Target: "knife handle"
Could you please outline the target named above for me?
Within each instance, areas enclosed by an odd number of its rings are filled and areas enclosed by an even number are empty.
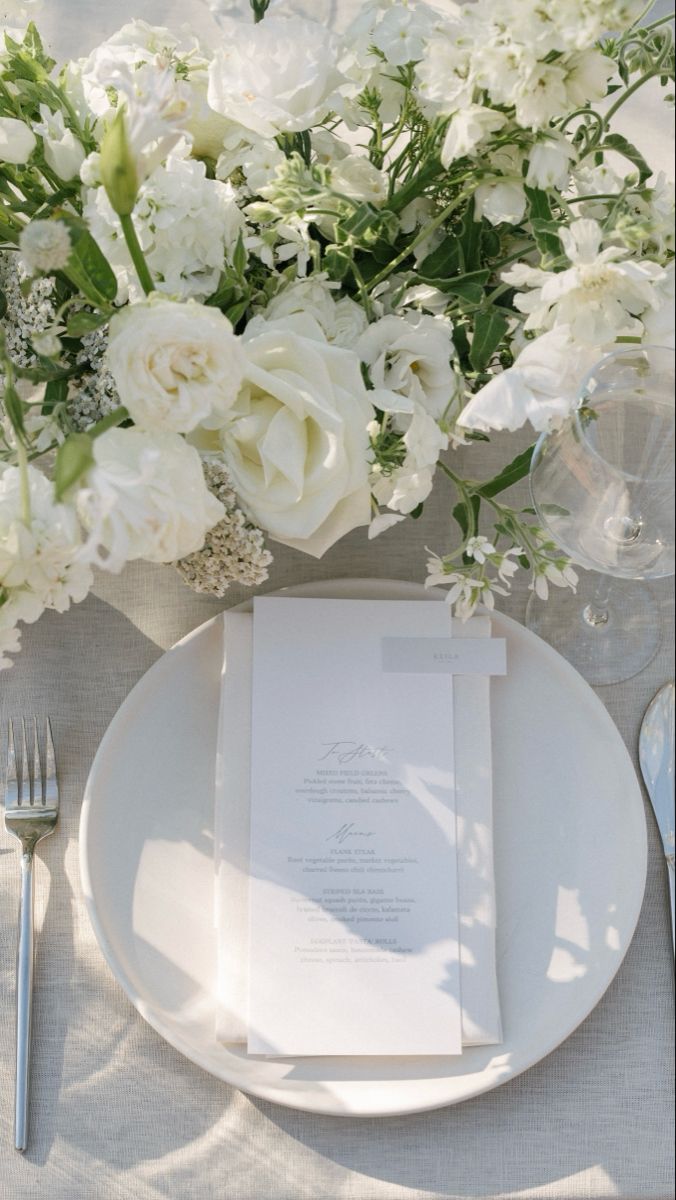
[[[675,871],[674,856],[672,855],[667,859],[668,869],[668,875],[670,898],[672,944],[676,958],[676,938],[675,909]]]

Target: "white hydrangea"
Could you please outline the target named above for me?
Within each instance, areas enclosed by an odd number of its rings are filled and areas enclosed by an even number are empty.
[[[52,483],[36,467],[28,466],[29,520],[24,510],[20,468],[0,463],[0,588],[33,598],[33,607],[51,608],[63,613],[74,602],[82,600],[89,591],[92,581],[91,568],[80,559],[81,531],[74,509],[68,505],[55,503]]]
[[[207,488],[199,453],[179,435],[169,432],[149,434],[134,428],[124,429],[114,428],[103,433],[94,442],[94,463],[77,495],[77,509],[88,534],[84,550],[87,560],[109,571],[120,571],[127,561],[138,559],[164,563],[174,562],[200,549],[206,534],[224,515],[223,506]]]
[[[185,157],[184,148],[178,147],[163,166],[158,167],[141,187],[134,215],[136,229],[157,289],[182,299],[192,298],[203,300],[216,290],[224,260],[231,256],[239,236],[246,228],[232,185],[208,177],[204,163]],[[99,188],[85,193],[84,215],[94,236],[115,271],[119,284],[118,301],[142,299],[142,293],[116,216],[103,189]]]
[[[22,231],[20,236],[19,247],[25,263],[30,271],[48,273],[62,269],[66,266],[71,254],[72,247],[69,229],[62,220],[42,220],[38,219],[30,222]]]

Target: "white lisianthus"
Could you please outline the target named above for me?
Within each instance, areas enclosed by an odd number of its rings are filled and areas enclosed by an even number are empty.
[[[63,113],[59,111],[53,114],[46,105],[40,105],[41,122],[34,126],[34,132],[42,137],[44,154],[46,163],[59,179],[66,181],[73,179],[78,175],[85,158],[85,151],[80,141],[65,124]]]
[[[404,317],[387,315],[369,326],[357,343],[356,350],[363,362],[369,366],[372,382],[376,388],[383,388],[408,398],[437,419],[442,417],[458,394],[459,379],[451,363],[454,353],[451,322],[424,314],[410,312]]]
[[[234,336],[230,322],[218,309],[190,301],[181,304],[157,295],[146,302],[128,306],[111,319],[108,364],[120,397],[138,427],[149,431],[167,429],[181,434],[199,427],[217,428],[222,425],[239,389],[243,373],[244,359],[239,339]]]
[[[507,119],[504,114],[478,104],[470,104],[454,114],[448,127],[441,150],[442,166],[447,167],[457,159],[470,154],[489,136],[503,127]]]
[[[336,300],[334,294],[338,286],[323,276],[314,275],[287,284],[270,302],[261,315],[265,321],[276,321],[297,314],[309,314],[319,325],[326,338],[330,343],[353,350],[359,337],[364,331],[368,323],[363,308],[348,296]]]
[[[30,521],[25,520],[21,474],[19,467],[0,465],[0,592],[4,588],[21,595],[31,595],[33,609],[51,608],[63,613],[74,602],[84,599],[92,584],[92,570],[80,559],[81,531],[74,509],[68,505],[55,503],[52,482],[35,467],[28,466],[28,486],[30,505]],[[20,613],[20,620],[30,619]]]
[[[119,571],[127,561],[141,558],[153,562],[167,563],[176,561],[200,549],[206,534],[224,515],[223,505],[208,491],[199,453],[179,435],[169,432],[150,434],[134,428],[124,429],[114,428],[103,433],[93,442],[94,462],[76,499],[77,509],[88,534],[83,553],[88,560],[109,571]]]
[[[254,27],[232,19],[223,22],[223,41],[209,66],[208,101],[212,109],[264,138],[272,138],[280,132],[304,131],[321,122],[336,105],[338,89],[344,80],[337,67],[337,43],[334,37],[317,23],[294,17],[283,18],[272,16]]]
[[[37,144],[37,139],[29,126],[22,121],[12,117],[0,117],[0,161],[17,165],[21,165],[27,162]]]
[[[208,177],[204,163],[187,158],[179,146],[163,166],[158,167],[140,189],[134,215],[136,229],[157,289],[182,299],[190,297],[200,300],[207,298],[218,286],[224,259],[231,256],[240,234],[245,232],[245,223],[232,185]],[[119,285],[118,300],[143,298],[124,239],[119,236],[119,222],[103,189],[98,187],[85,195],[84,216],[92,233],[114,269]]]
[[[569,142],[560,134],[554,134],[536,142],[529,153],[526,183],[531,187],[546,190],[555,188],[563,192],[568,186],[570,174],[570,162],[575,156],[575,151]]]
[[[595,221],[582,217],[560,231],[563,249],[572,264],[570,268],[559,273],[544,271],[519,262],[502,274],[502,279],[518,288],[529,287],[531,291],[515,297],[514,305],[528,316],[524,328],[537,331],[564,325],[569,327],[573,339],[584,344],[597,346],[613,342],[620,336],[641,336],[644,330],[639,315],[660,305],[654,285],[664,281],[665,271],[659,264],[649,261],[627,261],[627,249],[615,246],[600,250],[603,236],[601,226]]]
[[[565,418],[577,403],[581,384],[587,373],[604,353],[604,346],[591,346],[575,342],[566,326],[560,326],[527,343],[512,367],[496,375],[469,400],[456,423],[463,429],[483,431],[520,429],[528,420],[537,432],[545,431]]]
[[[242,502],[260,526],[277,540],[319,558],[334,542],[355,527],[368,524],[370,515],[367,457],[369,443],[367,426],[374,413],[362,379],[357,355],[328,344],[319,327],[309,316],[298,314],[270,326],[244,342],[247,359],[244,382],[221,438],[228,470]]]

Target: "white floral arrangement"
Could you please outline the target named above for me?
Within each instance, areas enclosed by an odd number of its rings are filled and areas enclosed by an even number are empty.
[[[542,597],[550,584],[575,586],[575,572],[529,513],[497,498],[529,471],[530,449],[485,481],[463,477],[457,447],[527,424],[542,432],[570,412],[586,369],[616,342],[671,341],[674,235],[672,190],[613,125],[621,105],[649,80],[673,81],[674,59],[670,20],[649,21],[642,0],[484,0],[465,6],[410,0],[369,0],[343,36],[254,0],[248,17],[221,15],[221,43],[204,47],[192,34],[131,22],[86,57],[58,67],[45,51],[34,23],[5,32],[0,78],[0,667],[19,647],[19,625],[84,598],[96,568],[117,572],[131,559],[176,564],[190,586],[222,596],[231,581],[255,586],[266,580],[272,541],[320,556],[343,535],[363,525],[371,538],[420,513],[438,476],[451,488],[448,550],[428,561],[428,583],[443,584],[462,618],[507,590],[520,567]]]

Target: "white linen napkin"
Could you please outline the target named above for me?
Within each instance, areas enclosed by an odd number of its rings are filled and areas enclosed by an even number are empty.
[[[253,620],[252,614],[224,613],[224,650],[217,755],[215,811],[215,919],[218,953],[216,1039],[225,1043],[247,1042],[249,948],[248,941],[248,904],[250,769]],[[463,1046],[497,1044],[502,1038],[495,955],[495,901],[492,829],[492,774],[490,720],[490,679],[484,675],[454,677],[454,718],[462,1011]],[[491,633],[490,619],[476,616],[466,623],[452,622],[453,637],[488,637]]]

